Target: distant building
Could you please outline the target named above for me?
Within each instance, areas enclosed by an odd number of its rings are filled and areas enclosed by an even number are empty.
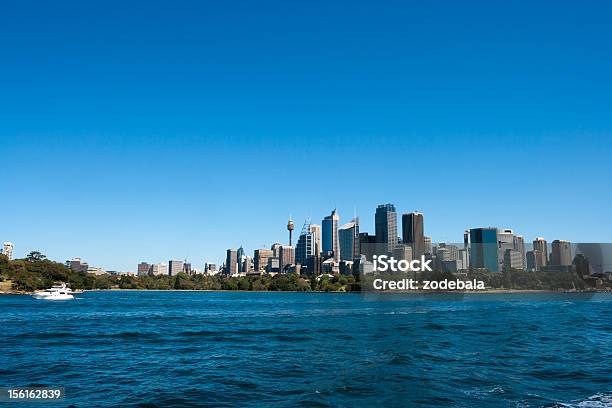
[[[412,250],[412,254],[415,259],[419,258],[425,254],[424,229],[423,213],[413,212],[402,215],[402,240],[403,244],[411,245]]]
[[[485,268],[491,272],[499,272],[498,241],[497,228],[475,228],[470,230],[470,264],[472,268]]]
[[[103,268],[97,267],[88,267],[87,272],[89,274],[99,275],[103,275],[107,273]]]
[[[310,231],[313,235],[314,243],[314,250],[317,255],[321,255],[320,254],[322,250],[322,234],[321,225],[314,224],[310,224]]]
[[[272,273],[279,272],[280,268],[279,267],[279,258],[277,257],[269,257],[268,260],[268,264],[266,268],[267,273]]]
[[[80,259],[80,258],[76,257],[71,260],[66,262],[66,266],[69,267],[72,271],[77,272],[87,272],[89,267],[88,263],[84,262]]]
[[[325,217],[322,221],[322,242],[323,252],[325,256],[331,256],[338,262],[340,258],[340,251],[338,235],[338,226],[340,218],[335,208],[330,215]]]
[[[184,264],[183,262],[183,267],[182,271],[188,275],[192,275],[193,273],[192,267],[191,263],[185,262]]]
[[[340,259],[344,261],[348,261],[352,262],[356,259],[360,257],[359,225],[359,218],[355,218],[350,222],[345,224],[338,229],[338,233],[340,244],[339,243],[340,251]]]
[[[207,275],[215,275],[219,272],[218,270],[218,266],[214,263],[205,263],[204,269],[204,273]]]
[[[183,261],[177,260],[170,260],[168,264],[168,275],[171,276],[175,276],[182,272],[183,272]]]
[[[237,251],[237,256],[238,272],[240,273],[245,272],[243,269],[244,262],[246,255],[244,250],[242,246],[240,246]]]
[[[523,236],[519,235],[515,235],[514,238],[514,250],[518,251],[521,255],[521,260],[522,266],[518,269],[525,269],[526,267],[526,256],[525,241]]]
[[[295,247],[291,246],[282,245],[279,249],[279,271],[281,272],[285,271],[288,266],[295,264]]]
[[[238,274],[238,261],[237,252],[236,250],[228,249],[226,253],[226,261],[225,266],[226,270],[225,271],[226,275],[233,276]]]
[[[146,262],[142,262],[138,264],[137,271],[138,276],[143,276],[148,275],[151,267],[151,265]]]
[[[3,254],[7,257],[9,261],[12,260],[13,260],[13,253],[14,247],[13,243],[9,242],[5,242],[3,243],[2,254]]]
[[[546,267],[546,259],[544,255],[541,251],[535,249],[527,252],[526,255],[527,269],[533,271],[540,271],[542,267]]]
[[[578,275],[583,277],[583,278],[592,276],[591,275],[591,267],[588,258],[586,258],[584,254],[577,254],[573,261],[573,265],[576,267],[576,271]]]
[[[514,249],[514,234],[512,229],[502,229],[497,231],[498,249],[498,258],[499,266],[498,270],[501,271],[504,266],[504,258],[506,250],[510,249]]]
[[[258,249],[254,251],[254,270],[257,272],[265,272],[267,267],[269,258],[273,257],[273,251],[268,249]]]
[[[568,266],[572,265],[571,248],[571,244],[569,241],[561,240],[554,240],[552,243],[551,260],[550,264],[553,266]]]
[[[457,262],[457,267],[458,271],[463,271],[468,269],[469,267],[469,252],[468,250],[464,248],[465,249],[461,249],[458,251]]]
[[[523,261],[521,252],[514,249],[506,249],[504,256],[504,267],[506,268],[519,269],[523,269]]]
[[[367,260],[373,260],[373,255],[377,255],[376,246],[376,236],[370,235],[366,232],[360,232],[359,235],[360,247],[360,251],[361,255],[365,255]]]
[[[312,231],[310,222],[307,220],[304,224],[299,237],[297,243],[295,251],[295,262],[298,264],[304,264],[309,257],[315,255],[316,251],[316,245],[315,236]]]
[[[159,264],[155,264],[151,265],[149,274],[153,275],[168,275],[168,265],[164,263],[157,263]]]
[[[456,245],[449,244],[443,243],[439,243],[436,251],[436,255],[438,259],[445,258],[440,260],[447,261],[454,261],[458,259],[459,249]]]
[[[389,203],[378,205],[375,214],[375,230],[377,243],[386,244],[383,247],[387,253],[391,253],[398,243],[397,224],[397,215],[395,207],[393,204]]]
[[[393,257],[397,260],[405,260],[410,261],[415,258],[413,256],[412,247],[409,245],[403,244],[399,244],[394,248],[393,253]]]
[[[242,266],[242,272],[246,273],[250,273],[253,271],[252,262],[252,258],[248,257],[250,256],[245,256]]]
[[[279,252],[279,248],[283,245],[280,243],[274,243],[273,245],[272,243],[271,250],[273,251],[273,255],[274,257],[278,257]]]
[[[535,251],[539,251],[542,258],[541,258],[543,262],[540,266],[546,266],[548,263],[548,247],[547,242],[544,238],[540,237],[537,237],[533,242],[533,250]]]
[[[433,249],[432,238],[427,236],[425,236],[424,239],[424,252],[427,256],[427,254],[432,255],[433,253]]]

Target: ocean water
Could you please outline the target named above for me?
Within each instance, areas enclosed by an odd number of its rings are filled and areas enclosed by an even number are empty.
[[[612,294],[437,294],[425,295],[403,294],[370,295],[350,294],[202,292],[105,292],[86,292],[73,301],[57,302],[34,300],[27,296],[0,296],[2,351],[0,355],[0,386],[63,386],[67,394],[64,402],[39,404],[15,403],[11,406],[142,407],[254,406],[353,407],[387,406],[478,407],[612,407]]]

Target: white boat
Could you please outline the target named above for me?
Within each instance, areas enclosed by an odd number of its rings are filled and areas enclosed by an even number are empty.
[[[67,300],[74,299],[73,293],[71,289],[67,287],[63,282],[61,285],[55,285],[50,288],[43,291],[38,291],[33,293],[32,297],[36,299],[53,300]]]

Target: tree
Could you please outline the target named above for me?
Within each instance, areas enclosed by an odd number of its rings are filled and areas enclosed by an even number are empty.
[[[36,251],[32,251],[27,255],[26,260],[29,262],[33,262],[42,261],[46,259],[46,256],[41,253],[42,252]]]

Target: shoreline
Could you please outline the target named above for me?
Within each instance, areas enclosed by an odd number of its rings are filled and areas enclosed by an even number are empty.
[[[560,290],[538,289],[496,289],[474,290],[377,290],[346,292],[347,291],[275,291],[253,290],[223,290],[201,289],[127,289],[115,288],[113,289],[85,289],[81,293],[92,292],[212,292],[235,293],[314,293],[341,294],[413,294],[417,295],[430,294],[513,294],[560,293],[571,294],[596,293],[612,293],[610,290]],[[0,295],[30,295],[35,292],[21,291],[0,291]]]

